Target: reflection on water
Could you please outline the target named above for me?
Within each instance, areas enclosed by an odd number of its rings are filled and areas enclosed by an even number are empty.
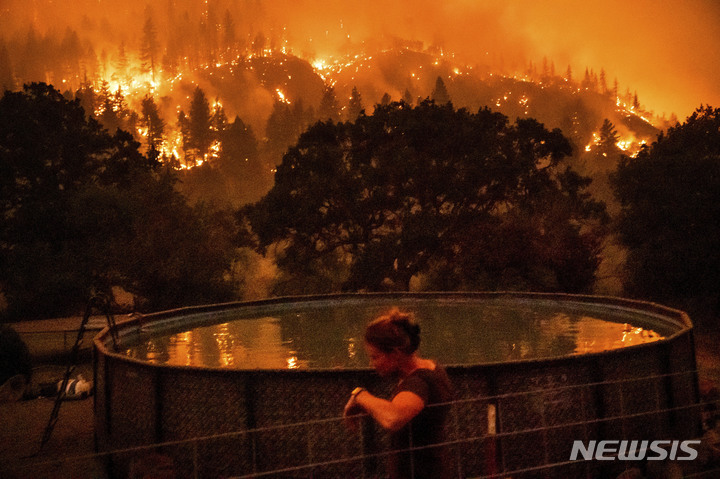
[[[232,317],[219,322],[185,331],[138,338],[125,352],[131,357],[168,365],[245,369],[351,368],[368,365],[363,345],[364,328],[368,321],[388,307],[380,305],[340,305],[270,316],[248,318]],[[422,327],[421,353],[445,364],[467,364],[553,357],[599,352],[659,340],[664,336],[655,331],[632,325],[626,318],[601,319],[574,311],[564,311],[556,304],[552,308],[529,303],[522,305],[493,305],[458,301],[442,302],[435,301],[410,305],[404,308],[415,313]]]
[[[217,330],[213,334],[218,347],[220,366],[228,368],[233,367],[235,363],[234,344],[234,337],[229,332],[228,323],[222,323],[217,326]]]

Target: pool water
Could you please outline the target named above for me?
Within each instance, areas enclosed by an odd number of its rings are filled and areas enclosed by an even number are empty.
[[[421,354],[447,365],[476,364],[550,358],[599,352],[663,339],[664,335],[660,325],[648,324],[648,317],[625,310],[615,312],[553,301],[501,301],[445,300],[419,301],[415,298],[412,302],[394,301],[322,303],[296,308],[285,306],[269,313],[235,309],[209,314],[189,315],[181,328],[176,323],[171,329],[140,333],[123,340],[124,353],[133,358],[166,365],[238,369],[296,369],[364,368],[369,365],[363,344],[364,327],[371,319],[394,305],[415,314],[421,327]]]

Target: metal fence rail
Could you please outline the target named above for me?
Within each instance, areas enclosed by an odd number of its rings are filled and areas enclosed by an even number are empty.
[[[544,419],[538,427],[495,429],[491,427],[463,424],[463,411],[469,407],[490,410],[500,404],[517,399],[527,404],[528,397],[553,397],[560,393],[573,393],[598,387],[619,386],[620,390],[634,382],[658,379],[670,379],[683,375],[697,375],[697,370],[639,378],[598,382],[463,399],[432,407],[449,407],[451,412],[447,443],[441,444],[451,449],[457,477],[498,478],[502,477],[525,478],[583,478],[616,477],[625,469],[646,467],[648,461],[593,461],[582,459],[571,461],[568,452],[574,439],[586,441],[590,439],[692,439],[687,437],[639,437],[635,429],[626,425],[641,423],[644,419],[672,418],[678,412],[693,412],[690,416],[710,422],[717,419],[720,402],[716,400],[666,408],[658,398],[653,408],[639,412],[623,411],[600,418],[587,418],[555,424]],[[134,447],[119,448],[99,453],[30,463],[10,465],[9,471],[17,473],[17,477],[66,475],[70,470],[72,477],[142,477],[146,474],[166,473],[167,477],[190,478],[220,477],[208,463],[209,451],[217,448],[245,450],[248,444],[256,451],[259,443],[291,437],[294,445],[304,449],[293,451],[293,457],[303,457],[301,462],[278,463],[271,467],[258,461],[257,456],[233,470],[223,469],[222,477],[234,477],[238,479],[274,477],[311,478],[355,477],[359,478],[382,477],[383,464],[389,454],[422,449],[414,448],[401,451],[367,450],[362,447],[332,450],[318,450],[313,432],[321,430],[345,431],[342,417],[332,417],[184,439]],[[542,452],[543,463],[518,461],[511,468],[499,461],[497,448],[511,447],[514,441],[532,445]],[[695,461],[684,461],[681,466],[686,478],[717,478],[720,471],[720,457],[700,457]],[[373,421],[365,416],[364,425],[357,434],[339,433],[342,441],[357,441],[362,445],[367,427],[373,427]],[[568,443],[556,451],[558,441],[556,435],[560,430]],[[483,473],[477,474],[477,462],[484,463]],[[607,437],[608,433],[619,433],[620,437]],[[116,469],[116,464],[125,464],[127,468]],[[707,443],[704,450],[712,452]],[[576,431],[574,437],[567,431]]]

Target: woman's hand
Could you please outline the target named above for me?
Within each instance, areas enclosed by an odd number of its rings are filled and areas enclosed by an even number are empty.
[[[358,404],[356,399],[356,395],[351,395],[350,399],[349,399],[344,408],[343,416],[346,427],[355,433],[359,427],[360,418],[360,414],[364,413],[364,409]]]

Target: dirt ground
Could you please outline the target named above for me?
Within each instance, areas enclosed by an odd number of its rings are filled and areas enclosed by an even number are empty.
[[[40,446],[54,406],[54,397],[40,397],[21,401],[0,403],[0,478],[63,477],[104,477],[97,474],[87,475],[90,460],[65,462],[63,458],[90,455],[95,452],[94,437],[93,398],[62,401],[57,421],[49,440],[40,451]],[[58,365],[45,365],[40,370],[39,376],[50,377],[61,377],[65,367]],[[76,371],[88,379],[92,378],[92,367],[90,363],[85,363],[78,366]]]

